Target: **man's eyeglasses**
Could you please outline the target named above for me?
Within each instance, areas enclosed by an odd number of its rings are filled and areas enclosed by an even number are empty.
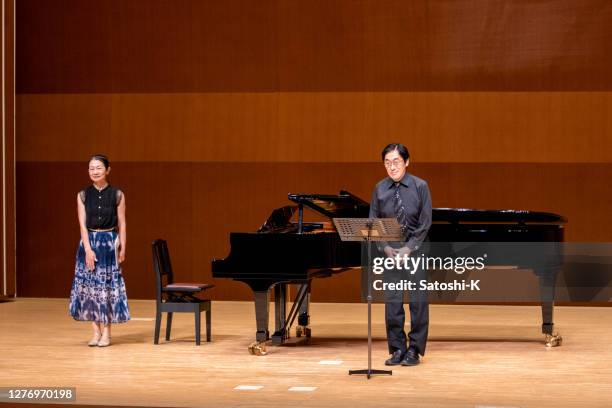
[[[400,167],[404,165],[404,161],[401,159],[395,159],[391,161],[389,160],[385,160],[384,164],[386,168],[396,167],[396,168]]]

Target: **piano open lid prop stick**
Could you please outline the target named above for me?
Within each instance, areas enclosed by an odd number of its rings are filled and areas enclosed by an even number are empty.
[[[339,235],[331,226],[327,230],[325,223],[309,223],[304,220],[303,211],[306,207],[328,218],[368,218],[370,204],[343,189],[338,195],[306,194],[288,194],[289,199],[298,205],[277,208],[257,232],[230,232],[230,254],[224,259],[215,259],[212,263],[212,278],[229,278],[246,283],[253,290],[256,316],[256,342],[248,350],[256,354],[265,353],[265,342],[269,340],[269,290],[275,288],[275,331],[272,336],[273,344],[282,344],[288,339],[291,326],[297,317],[297,334],[310,336],[308,308],[312,278],[326,277],[361,266],[361,245],[357,242],[341,241]],[[557,214],[527,211],[506,210],[434,209],[432,215],[433,221],[428,236],[431,242],[563,242],[565,218]],[[560,345],[561,337],[553,333],[553,302],[542,302],[542,328],[547,346]],[[286,317],[286,284],[301,284],[290,313]],[[290,222],[297,209],[298,223]]]

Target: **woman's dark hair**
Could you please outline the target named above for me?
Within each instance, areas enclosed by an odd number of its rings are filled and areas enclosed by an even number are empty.
[[[92,160],[96,160],[101,161],[104,165],[106,169],[108,169],[110,165],[109,161],[107,157],[107,156],[100,154],[95,154],[97,155],[93,155],[89,160],[90,163]]]
[[[383,149],[382,154],[382,160],[384,163],[385,157],[388,153],[389,153],[393,151],[397,151],[399,155],[403,158],[404,161],[407,161],[409,158],[409,152],[408,150],[403,144],[399,143],[393,143],[389,144]]]

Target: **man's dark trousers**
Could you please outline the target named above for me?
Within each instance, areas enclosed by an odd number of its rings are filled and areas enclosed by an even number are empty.
[[[404,301],[404,294],[407,294],[409,302],[410,318],[411,323],[408,335],[409,342],[408,346],[414,347],[421,356],[425,354],[428,333],[429,319],[429,307],[427,295],[427,291],[423,290],[418,290],[420,280],[426,279],[426,274],[424,270],[419,268],[414,274],[404,271],[392,270],[394,271],[385,271],[385,282],[398,282],[404,279],[413,282],[417,290],[391,291],[387,290],[385,294],[385,310],[386,326],[388,345],[390,354],[399,349],[405,352],[407,348],[407,341],[406,334],[404,330],[405,318]]]

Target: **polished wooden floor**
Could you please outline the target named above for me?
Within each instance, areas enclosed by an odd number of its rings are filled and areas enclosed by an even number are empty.
[[[564,340],[563,347],[545,349],[539,329],[539,308],[531,306],[488,306],[432,305],[428,353],[419,366],[394,368],[392,376],[367,378],[347,375],[348,369],[366,368],[367,345],[366,306],[361,304],[313,304],[312,309],[313,344],[271,348],[267,357],[250,356],[246,350],[254,335],[254,311],[251,302],[213,302],[213,342],[195,346],[192,314],[175,315],[172,341],[152,345],[154,302],[132,300],[130,304],[133,321],[113,327],[113,346],[106,348],[90,348],[85,345],[90,335],[90,324],[75,322],[67,314],[67,299],[18,299],[0,304],[0,386],[76,386],[78,404],[140,406],[205,407],[295,406],[322,407],[612,407],[612,307],[557,307],[556,322]],[[375,304],[373,332],[375,336],[373,358],[375,368],[382,368],[387,354],[384,332],[383,306]],[[237,386],[264,386],[257,390],[238,390]],[[291,391],[290,387],[311,387]]]

